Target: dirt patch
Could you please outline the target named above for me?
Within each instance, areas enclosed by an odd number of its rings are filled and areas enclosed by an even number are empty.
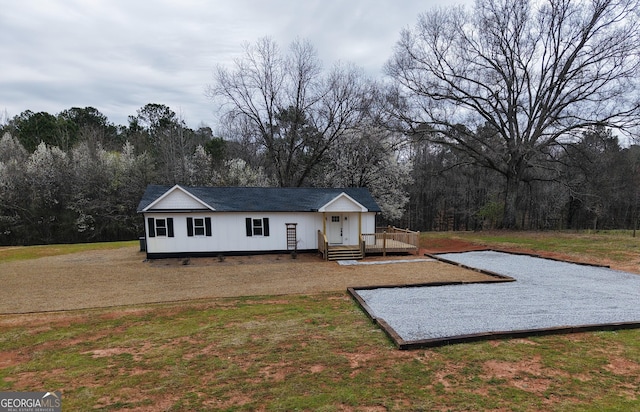
[[[10,367],[25,362],[28,357],[23,353],[19,351],[2,351],[0,354],[0,369]]]
[[[445,238],[435,238],[431,239],[425,239],[421,240],[421,254],[428,253],[432,254],[437,253],[450,253],[466,251],[481,250],[487,249],[486,247],[481,245],[475,244],[461,239]]]
[[[610,361],[604,368],[610,372],[616,374],[630,376],[637,376],[640,372],[640,364],[624,358],[618,357],[613,357]]]
[[[549,375],[552,371],[547,370],[542,366],[541,358],[538,356],[531,359],[526,359],[515,362],[511,362],[492,360],[485,362],[483,368],[485,372],[484,378],[487,380],[495,379],[508,381],[515,387],[519,389],[541,395],[548,389],[553,382]]]
[[[5,295],[13,298],[0,300],[0,313],[21,313],[68,310],[227,297],[271,295],[306,294],[346,290],[348,286],[358,286],[413,284],[431,282],[488,279],[485,275],[439,262],[415,262],[404,264],[360,266],[341,266],[334,262],[323,261],[317,254],[299,254],[295,260],[288,254],[227,257],[223,260],[215,258],[172,259],[145,261],[145,255],[132,246],[118,249],[93,251],[0,264],[0,277]],[[367,256],[368,261],[383,260],[411,260],[422,256]]]

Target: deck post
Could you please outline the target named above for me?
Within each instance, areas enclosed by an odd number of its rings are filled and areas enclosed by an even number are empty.
[[[386,257],[386,247],[387,233],[385,230],[383,233],[383,257]]]
[[[326,213],[323,212],[322,216],[323,220],[323,224],[322,233],[326,236],[327,231],[326,230],[326,220],[327,218]]]
[[[319,229],[318,231],[318,249],[320,253],[321,253],[324,260],[328,260],[328,242],[326,241],[326,237]]]

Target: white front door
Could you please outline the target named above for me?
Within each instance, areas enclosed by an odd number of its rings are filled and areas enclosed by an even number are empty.
[[[343,238],[342,215],[329,215],[328,219],[327,232],[327,236],[329,244],[343,244]]]

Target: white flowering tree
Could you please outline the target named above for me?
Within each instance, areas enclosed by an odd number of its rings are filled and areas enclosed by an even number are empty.
[[[273,183],[265,173],[262,167],[251,167],[246,161],[236,158],[225,161],[225,171],[223,175],[219,176],[218,180],[221,186],[255,187],[269,187],[273,185]]]
[[[405,206],[409,200],[407,188],[411,181],[411,162],[407,159],[402,159],[396,145],[392,134],[379,128],[368,127],[361,130],[346,132],[340,142],[340,149],[333,152],[322,173],[318,178],[318,185],[333,187],[367,187],[381,208],[383,217],[390,222],[398,221],[403,215]]]
[[[28,158],[28,154],[17,138],[8,133],[4,133],[0,140],[0,241],[16,236],[16,232],[20,232],[24,225],[22,217],[24,213],[25,205],[28,203],[27,194],[23,189],[26,184],[26,177],[23,171],[24,164]]]

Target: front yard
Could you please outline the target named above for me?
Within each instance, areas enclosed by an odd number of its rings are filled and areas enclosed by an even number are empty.
[[[640,409],[640,330],[600,332],[489,341],[410,351],[397,351],[381,330],[374,326],[345,292],[339,280],[324,284],[336,291],[309,291],[287,295],[287,289],[261,297],[254,288],[253,296],[205,297],[196,300],[157,304],[132,304],[108,308],[0,316],[0,391],[61,391],[64,410],[92,410],[171,411],[216,410],[242,411],[271,410],[370,411],[469,410],[520,411],[543,410],[588,411]],[[113,287],[113,280],[136,272],[119,273],[127,264],[104,267],[109,254],[100,250],[67,255],[63,262],[23,260],[0,264],[0,276],[5,276],[5,268],[59,268],[60,272],[48,271],[52,278],[41,277],[51,286],[64,277],[64,268],[75,267],[95,279],[105,278],[100,284],[86,285],[86,291]],[[153,271],[135,282],[149,278],[162,282],[184,274],[180,279],[199,280],[191,271],[200,267],[194,260],[190,264],[157,262],[149,266]],[[422,264],[342,267],[353,279],[366,280],[367,276],[393,277],[392,268]],[[258,277],[291,263],[290,256],[267,264],[254,265]],[[322,263],[299,261],[309,278],[327,272]],[[132,249],[122,260],[141,265],[139,253]],[[618,249],[627,253],[635,241],[623,236]],[[249,281],[241,276],[227,278],[227,283]],[[452,234],[455,242],[468,242],[463,234]],[[582,260],[579,252],[569,251],[573,260]],[[491,240],[478,241],[481,247],[491,246]],[[249,262],[238,260],[235,267],[249,266]],[[129,291],[121,290],[124,302],[130,298]],[[180,282],[163,284],[165,288],[179,286]],[[224,266],[208,262],[209,267],[219,269]],[[598,249],[597,239],[588,248]],[[151,284],[129,283],[129,287]],[[304,284],[287,286],[300,289]]]

